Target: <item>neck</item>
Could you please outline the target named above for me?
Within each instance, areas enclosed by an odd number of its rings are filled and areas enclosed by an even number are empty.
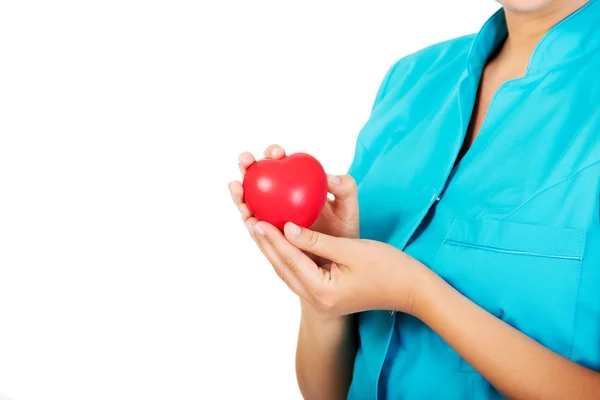
[[[546,6],[538,10],[530,12],[522,12],[510,9],[505,7],[504,11],[505,13],[508,31],[508,37],[502,49],[503,54],[526,59],[529,58],[544,35],[557,24],[582,7],[591,0],[555,0]]]

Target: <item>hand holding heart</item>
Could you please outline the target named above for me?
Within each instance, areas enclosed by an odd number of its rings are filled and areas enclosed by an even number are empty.
[[[359,218],[356,185],[354,179],[349,176],[339,176],[327,175],[327,190],[334,196],[334,200],[326,199],[323,207],[315,222],[310,228],[319,232],[338,237],[347,237],[354,238],[358,237],[359,227]],[[229,184],[229,188],[234,203],[238,208],[244,223],[258,221],[246,203],[243,185],[238,181],[234,181]],[[239,165],[242,178],[245,178],[248,169],[256,163],[254,156],[246,151],[239,156]],[[284,149],[277,145],[271,145],[265,150],[264,155],[267,160],[280,160],[286,157]],[[277,165],[272,166],[277,170]]]
[[[333,316],[344,315],[371,309],[389,309],[410,312],[417,296],[420,279],[426,269],[423,265],[392,246],[382,243],[358,239],[358,207],[356,185],[350,176],[335,177],[330,175],[327,180],[329,192],[335,196],[334,200],[327,199],[315,222],[309,229],[275,218],[280,224],[279,229],[266,221],[259,221],[244,201],[244,187],[239,181],[232,182],[229,186],[232,196],[252,237],[271,264],[290,289],[320,313]],[[265,151],[265,156],[277,160],[286,159],[284,150],[274,144]],[[256,162],[251,153],[243,153],[239,158],[242,175]],[[320,195],[317,184],[314,199],[318,199]],[[277,173],[268,174],[270,179],[277,179]],[[274,162],[271,167],[278,168]],[[285,207],[278,210],[286,212]],[[304,221],[313,219],[314,215]]]

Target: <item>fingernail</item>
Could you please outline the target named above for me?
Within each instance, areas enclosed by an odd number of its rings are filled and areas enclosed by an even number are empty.
[[[255,232],[259,234],[259,235],[263,235],[263,237],[265,233],[264,231],[260,226],[256,225],[253,228]]]
[[[251,223],[249,222],[248,222],[245,224],[250,234],[253,234],[255,229],[253,227]]]
[[[280,153],[280,149],[278,148],[273,148],[271,152],[271,155],[274,157],[278,156]]]
[[[289,225],[288,230],[289,234],[293,236],[299,236],[301,232],[301,228],[295,224],[291,222],[287,225]]]
[[[328,175],[329,179],[330,179],[331,183],[335,184],[339,184],[341,183],[341,179],[337,176],[333,175]]]

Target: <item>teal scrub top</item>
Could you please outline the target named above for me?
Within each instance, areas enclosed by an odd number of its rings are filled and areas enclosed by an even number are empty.
[[[478,34],[440,43],[403,58],[390,68],[379,90],[371,116],[359,134],[350,173],[358,182],[362,237],[389,243],[425,264],[473,302],[555,352],[586,367],[600,370],[600,0],[593,0],[547,33],[532,55],[525,76],[502,84],[493,98],[485,121],[469,152],[455,165],[468,127],[485,62],[507,37],[506,17],[501,9],[490,18]],[[498,399],[501,395],[430,328],[412,316],[380,309],[358,314],[360,341],[348,398],[359,400],[382,399]]]

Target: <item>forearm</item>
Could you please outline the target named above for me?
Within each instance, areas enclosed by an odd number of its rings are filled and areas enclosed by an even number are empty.
[[[300,327],[296,357],[296,369],[299,386],[304,398],[308,400],[329,400],[346,399],[351,380],[357,344],[357,336],[355,322],[355,318],[351,316],[332,318],[327,318],[319,315],[307,305],[304,305]]]
[[[600,399],[600,374],[558,355],[486,311],[465,297],[437,276],[430,274],[423,282],[412,313],[433,329],[474,368],[505,396],[514,399]]]

